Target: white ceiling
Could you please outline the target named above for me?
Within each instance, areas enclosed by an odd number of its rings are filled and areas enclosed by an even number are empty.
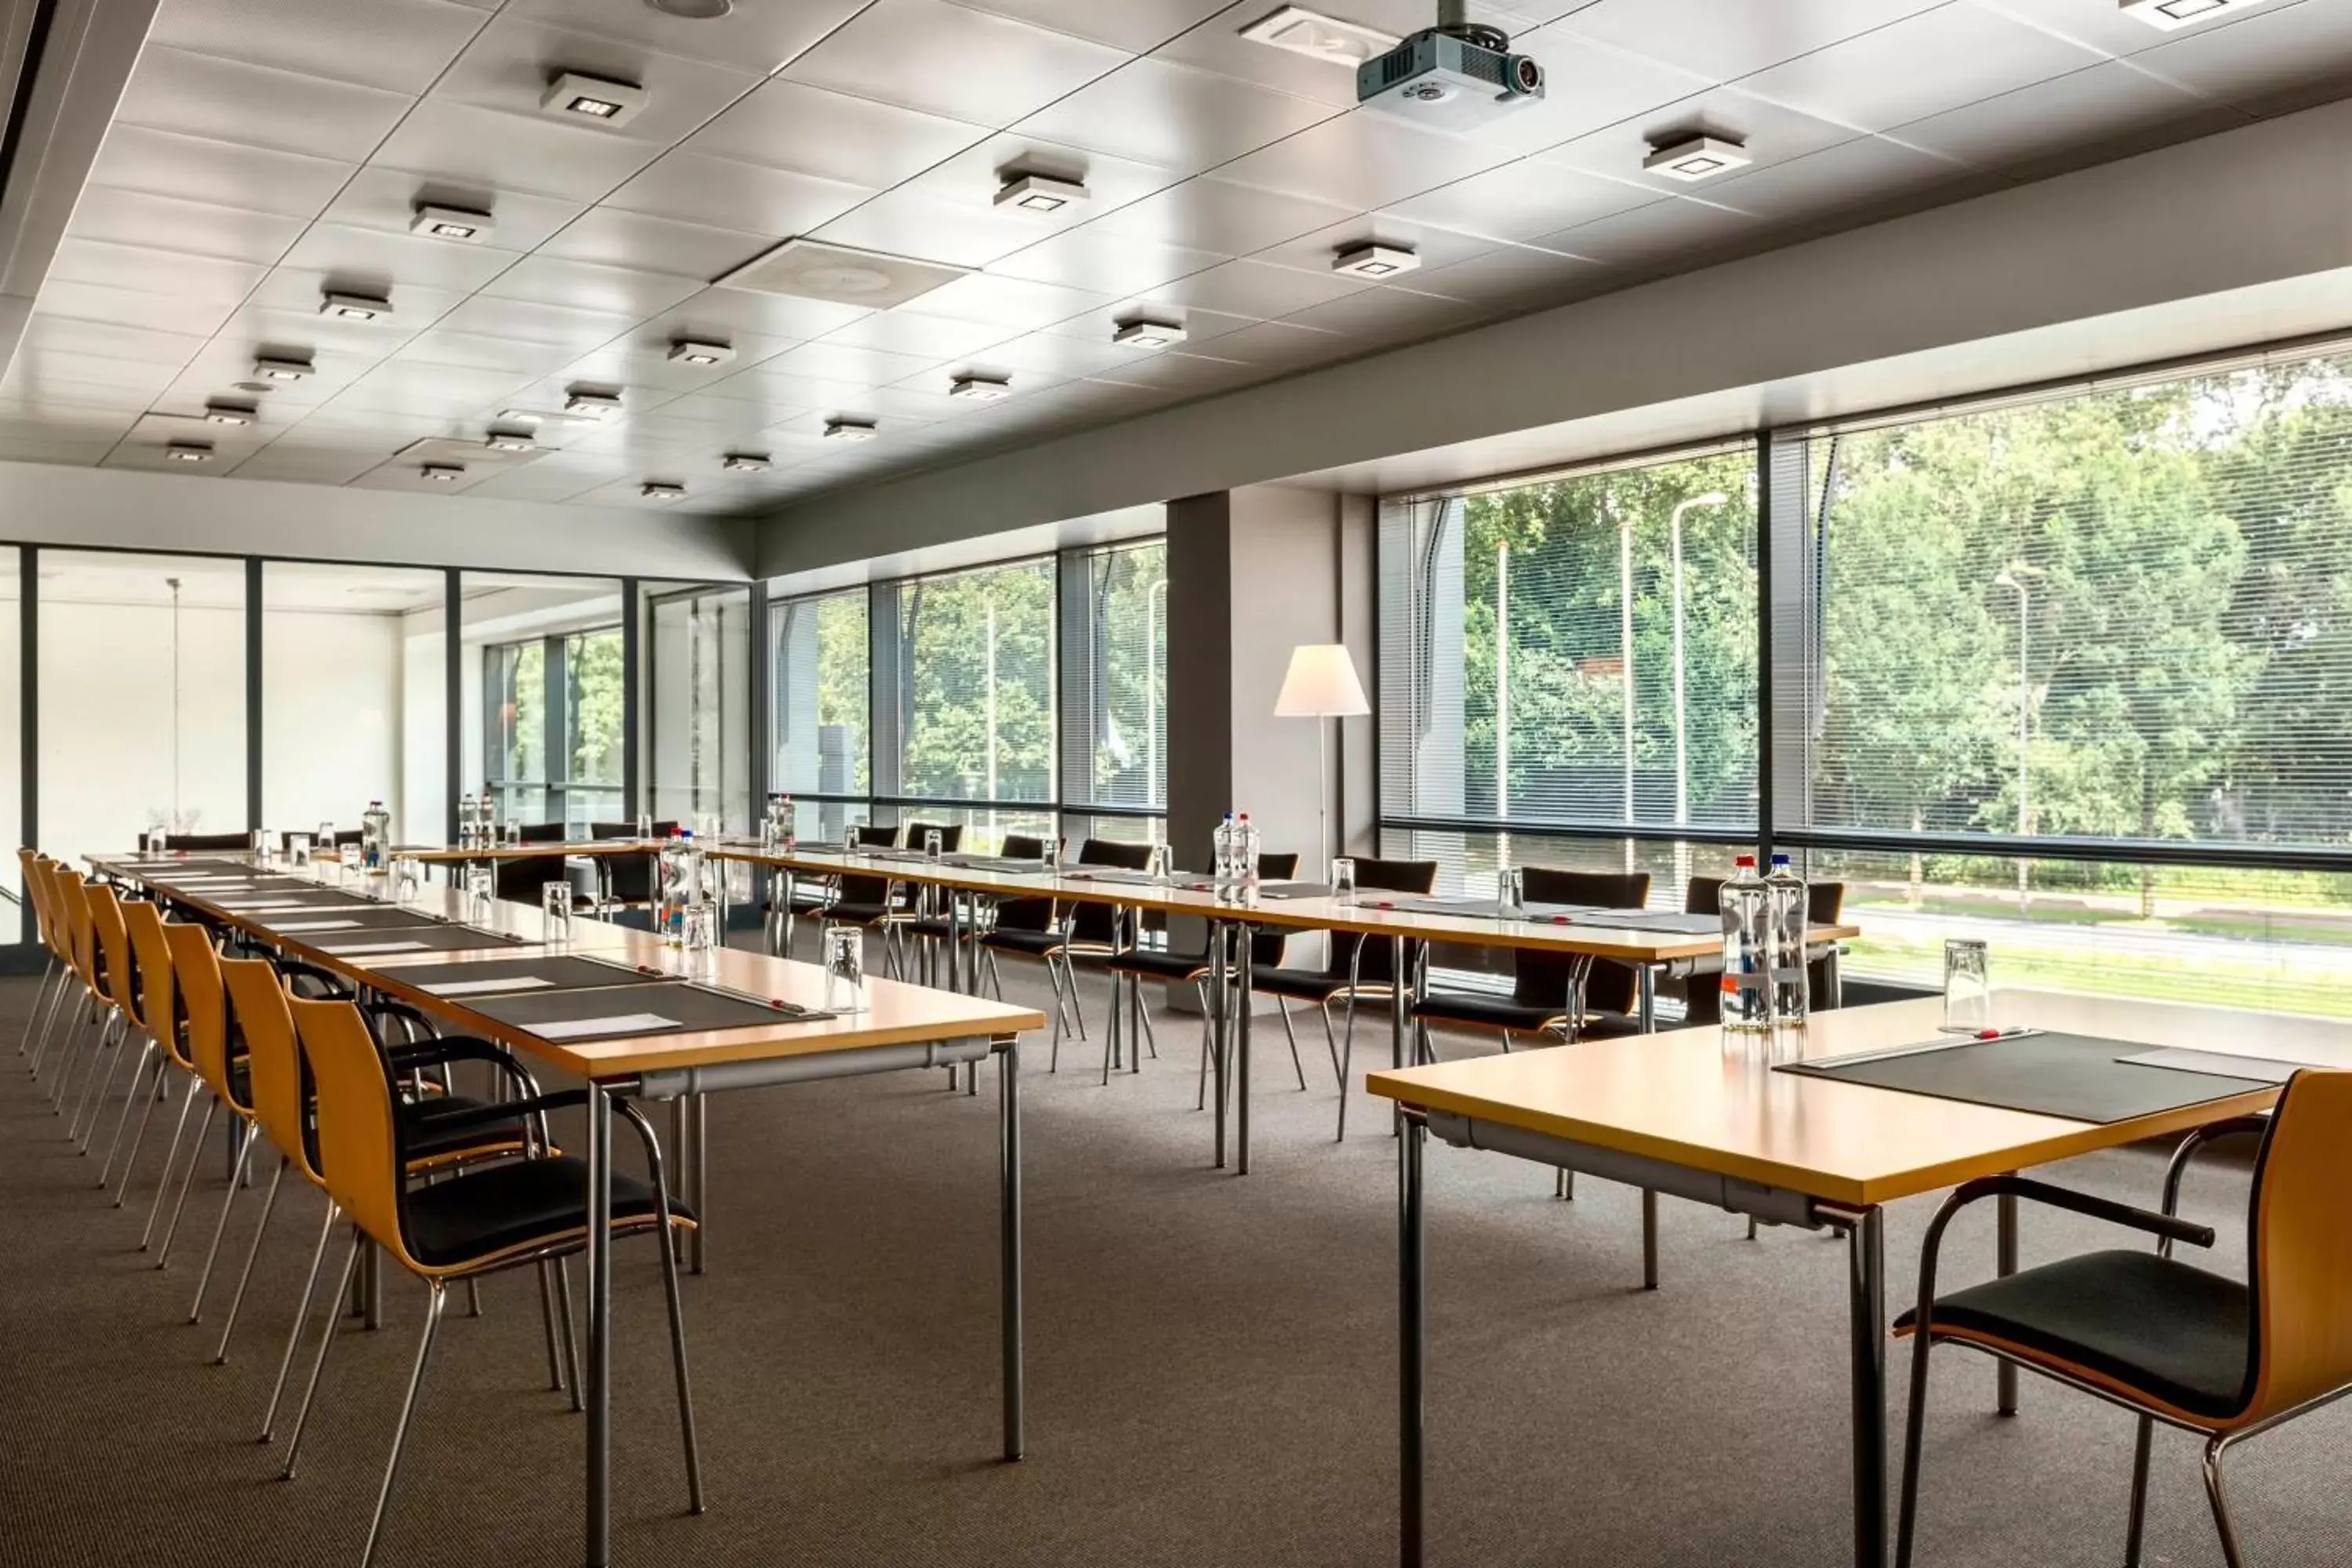
[[[218,459],[186,472],[629,506],[648,479],[686,483],[685,510],[751,511],[871,477],[962,458],[1540,307],[2352,92],[2352,0],[2273,0],[2171,35],[2120,16],[2113,0],[1538,0],[1472,5],[1546,64],[1550,94],[1475,138],[1443,137],[1353,110],[1350,72],[1240,39],[1272,0],[740,0],[726,19],[688,22],[626,0],[165,0],[0,394],[0,458],[159,470],[171,438],[213,439]],[[965,268],[971,273],[888,312],[708,285],[795,235]],[[1651,137],[1696,126],[1746,137],[1755,166],[1696,188],[1654,181],[1638,167]],[[617,421],[541,426],[542,456],[498,462],[478,442],[502,408],[555,409],[576,384],[619,392]],[[561,122],[537,111],[540,91],[562,68],[641,81],[649,101],[625,126]],[[235,395],[260,349],[314,357],[316,376],[266,395],[249,431],[201,424],[205,399]],[[995,211],[998,171],[1013,164],[1084,174],[1093,199],[1049,217]],[[1392,286],[1332,276],[1333,249],[1370,237],[1417,245],[1425,265]],[[495,211],[497,233],[484,247],[412,237],[411,205],[423,196]],[[1147,353],[1110,345],[1113,321],[1148,305],[1185,318],[1182,349]],[[399,451],[429,437],[476,444],[460,483],[428,486]],[[1333,0],[1325,9],[1397,33],[1427,25],[1434,0]],[[331,321],[315,309],[325,287],[390,290],[389,321]],[[731,341],[732,363],[693,370],[663,358],[679,333]],[[1009,373],[1015,395],[994,405],[948,397],[951,372]],[[832,415],[877,418],[880,438],[856,446],[820,438]],[[775,468],[750,479],[720,471],[728,450],[770,452]]]

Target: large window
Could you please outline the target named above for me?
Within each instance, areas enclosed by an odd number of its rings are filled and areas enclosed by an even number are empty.
[[[1818,845],[1817,862],[1848,879],[1864,937],[1857,971],[1929,981],[1942,934],[1988,934],[2015,979],[2173,994],[2189,975],[2201,1000],[2352,1013],[2333,981],[2352,924],[2343,876],[2261,868],[2263,861],[2352,848],[2352,360],[2317,358],[2109,389],[1957,416],[1818,436],[1793,449],[1802,478],[1775,480],[1804,498],[1785,602],[1811,678],[1784,684],[1777,799],[1783,829]]]
[[[1073,810],[1083,805],[1164,814],[1166,804],[1166,657],[1167,563],[1163,540],[1075,552],[1064,558],[1064,636],[1062,710],[1065,731],[1063,800]],[[1118,817],[1107,814],[1093,819],[1108,828]]]
[[[468,573],[464,577],[460,685],[467,705],[461,726],[466,738],[465,793],[488,790],[503,819],[531,823],[556,822],[581,835],[595,823],[624,819],[626,698],[619,584],[607,580]]]
[[[240,833],[247,827],[246,698],[246,564],[242,560],[44,549],[38,552],[39,751],[44,781],[37,836],[44,851],[74,863],[84,854],[131,848],[142,832]]]
[[[877,794],[919,800],[951,800],[999,805],[1052,802],[1055,798],[1055,564],[1051,559],[896,583],[883,592],[895,613],[892,682],[898,747],[898,778]]]
[[[391,811],[395,842],[439,842],[444,833],[446,783],[445,574],[440,572],[272,562],[264,566],[262,601],[263,759],[262,807],[265,826],[308,832],[323,821],[354,828],[370,801],[381,801]]]
[[[772,751],[768,787],[795,796],[796,832],[824,839],[837,839],[846,824],[864,816],[862,802],[871,792],[869,748],[869,624],[867,593],[859,590],[772,603],[769,611],[772,668],[770,734]]]
[[[1725,832],[1754,824],[1757,797],[1756,489],[1752,449],[1710,453],[1458,494],[1389,500],[1381,513],[1381,795],[1390,848],[1441,858],[1450,885],[1489,886],[1496,865],[1559,858],[1513,840],[1513,828],[1570,828],[1622,838],[1617,859],[1628,869],[1643,858],[1638,842],[1678,840],[1677,827]],[[1669,853],[1654,895],[1677,905],[1692,863],[1687,847]]]
[[[726,831],[747,832],[751,824],[749,589],[657,585],[647,587],[648,680],[652,691],[651,809],[656,817],[699,830],[715,826]]]

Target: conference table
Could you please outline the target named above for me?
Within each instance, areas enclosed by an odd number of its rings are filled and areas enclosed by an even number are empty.
[[[614,1101],[698,1101],[701,1095],[997,1059],[1003,1458],[1018,1461],[1024,1451],[1019,1036],[1045,1023],[1035,1010],[880,978],[867,978],[863,1011],[828,1011],[824,973],[814,965],[728,948],[690,955],[647,933],[574,916],[568,939],[554,941],[540,909],[494,900],[486,910],[457,888],[435,887],[394,903],[378,874],[360,891],[338,884],[362,879],[334,865],[289,871],[254,868],[247,855],[89,856],[93,868],[385,995],[441,1015],[466,1032],[491,1039],[583,1080],[590,1212],[587,1239],[585,1563],[602,1568],[611,1561],[611,1221]],[[624,970],[591,989],[559,983],[486,991],[450,972],[585,963]]]
[[[1848,1243],[1854,1564],[1880,1568],[1886,1559],[1884,1207],[1903,1198],[2264,1110],[2276,1101],[2279,1075],[2291,1065],[2352,1066],[2352,1030],[2334,1021],[2007,989],[1995,994],[2003,1037],[1988,1041],[1940,1034],[1940,998],[1833,1010],[1760,1047],[1713,1027],[1373,1072],[1368,1087],[1397,1106],[1405,1122],[1399,1151],[1401,1563],[1417,1568],[1423,1552],[1426,1364],[1424,1165],[1426,1138],[1636,1184],[1775,1224],[1842,1234]],[[2061,1114],[2017,1108],[2039,1096],[2046,1107],[2063,1065],[2126,1114]],[[2016,1201],[1999,1199],[1996,1272],[2016,1269]],[[1981,1047],[2005,1054],[1973,1072],[1949,1050]],[[2004,1415],[2014,1409],[2015,1368],[2000,1365],[1996,1395]],[[2037,1089],[2032,1051],[2050,1056]]]

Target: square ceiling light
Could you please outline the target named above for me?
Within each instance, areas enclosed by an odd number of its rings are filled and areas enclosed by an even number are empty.
[[[214,455],[214,447],[208,442],[173,440],[167,445],[164,454],[166,460],[186,464],[201,464],[210,461]]]
[[[1239,30],[1244,38],[1352,70],[1365,61],[1387,53],[1400,42],[1399,36],[1296,5],[1284,5]]]
[[[575,419],[600,420],[619,414],[623,409],[623,400],[618,395],[573,386],[567,391],[563,412]]]
[[[856,416],[838,416],[827,419],[824,432],[824,438],[846,442],[860,442],[875,439],[878,434],[877,423],[872,419]]]
[[[725,471],[743,473],[762,472],[772,468],[772,457],[768,453],[730,452],[723,458],[722,467]]]
[[[978,373],[963,373],[952,377],[950,396],[977,401],[999,401],[1013,395],[1010,378],[1000,374]]]
[[[1087,200],[1090,193],[1082,182],[1037,174],[1007,172],[992,203],[997,207],[1040,216],[1055,214]]]
[[[1647,173],[1685,183],[1696,183],[1749,164],[1753,161],[1739,142],[1699,133],[1657,148],[1643,159],[1643,169]]]
[[[1420,265],[1419,258],[1411,247],[1388,245],[1372,241],[1342,247],[1334,255],[1330,269],[1337,274],[1374,280],[1385,279],[1416,269]]]
[[[2195,26],[2225,14],[2236,15],[2260,4],[2263,0],[2120,0],[2121,11],[2161,30],[2170,31]]]
[[[1156,349],[1169,347],[1184,342],[1187,335],[1183,326],[1173,321],[1147,317],[1137,317],[1116,323],[1111,341],[1117,346],[1142,349]]]
[[[650,500],[667,502],[683,499],[687,493],[686,486],[682,483],[671,481],[647,481],[641,485],[640,492],[642,498]]]
[[[466,243],[480,243],[488,239],[496,228],[491,213],[419,202],[414,205],[410,231],[419,236]]]
[[[310,361],[265,355],[255,359],[252,374],[258,379],[268,382],[283,384],[308,378],[315,373]]]
[[[389,299],[328,290],[322,296],[319,313],[346,320],[366,321],[389,317],[394,311]]]
[[[420,477],[428,481],[445,484],[453,484],[463,478],[466,470],[462,464],[427,462],[420,466]]]
[[[207,402],[205,418],[209,423],[221,426],[242,426],[254,425],[257,417],[257,406],[252,404],[215,399]]]
[[[671,363],[699,368],[723,364],[734,359],[736,352],[731,345],[721,342],[682,338],[673,341],[666,358]]]
[[[486,448],[494,452],[520,454],[534,452],[538,449],[535,436],[529,431],[493,428],[487,435],[484,443]]]
[[[626,123],[646,105],[646,94],[641,86],[579,72],[564,72],[554,77],[540,100],[540,110],[556,118],[614,127]]]
[[[813,299],[878,310],[892,309],[969,274],[971,269],[793,237],[715,280],[714,286],[740,290]]]

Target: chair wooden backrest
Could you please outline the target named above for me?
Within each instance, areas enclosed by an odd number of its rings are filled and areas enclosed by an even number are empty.
[[[2305,1070],[2292,1079],[2282,1095],[2256,1164],[2252,1202],[2251,1284],[2253,1301],[2253,1358],[2249,1373],[2248,1405],[2235,1425],[2261,1422],[2352,1384],[2352,1071]]]
[[[20,853],[26,897],[36,912],[37,933],[43,945],[61,963],[71,962],[55,890],[55,862],[26,849]]]
[[[406,1268],[429,1275],[407,1252],[401,1220],[402,1157],[393,1089],[386,1066],[354,1003],[288,999],[301,1057],[308,1064],[315,1088],[319,1163],[328,1194],[352,1221]]]
[[[20,883],[25,890],[26,902],[35,912],[37,937],[47,945],[49,941],[49,924],[44,879],[40,876],[40,857],[30,847],[21,847],[17,852],[20,868]]]
[[[95,935],[89,917],[87,881],[60,863],[52,875],[51,894],[58,906],[68,962],[87,990],[95,997],[99,993],[95,964]]]
[[[308,1135],[303,1068],[289,993],[274,966],[265,959],[216,959],[216,974],[226,996],[229,1012],[247,1047],[252,1111],[265,1136],[310,1181],[324,1184]]]
[[[1528,902],[1633,910],[1646,906],[1652,877],[1647,872],[1605,873],[1529,867],[1524,871],[1524,894]],[[1562,1005],[1575,960],[1572,956],[1523,949],[1515,955],[1514,999],[1528,1005],[1555,1007]],[[1631,967],[1601,960],[1589,966],[1583,1001],[1588,1007],[1624,1014],[1633,1012],[1636,1000],[1636,978]]]
[[[177,995],[173,955],[168,942],[166,925],[160,909],[151,902],[134,900],[119,906],[136,967],[140,990],[140,1020],[151,1037],[184,1068],[193,1065],[183,1038],[182,1013]]]
[[[95,881],[86,884],[86,896],[97,947],[98,971],[106,997],[143,1027],[132,960],[119,899],[110,885]]]
[[[245,1114],[252,1114],[249,1081],[244,1094],[237,1093],[232,1068],[236,1036],[224,984],[219,952],[200,926],[165,927],[166,942],[177,942],[173,951],[178,963],[178,998],[186,1021],[188,1054],[199,1077],[224,1103]],[[173,938],[173,930],[194,933]]]

